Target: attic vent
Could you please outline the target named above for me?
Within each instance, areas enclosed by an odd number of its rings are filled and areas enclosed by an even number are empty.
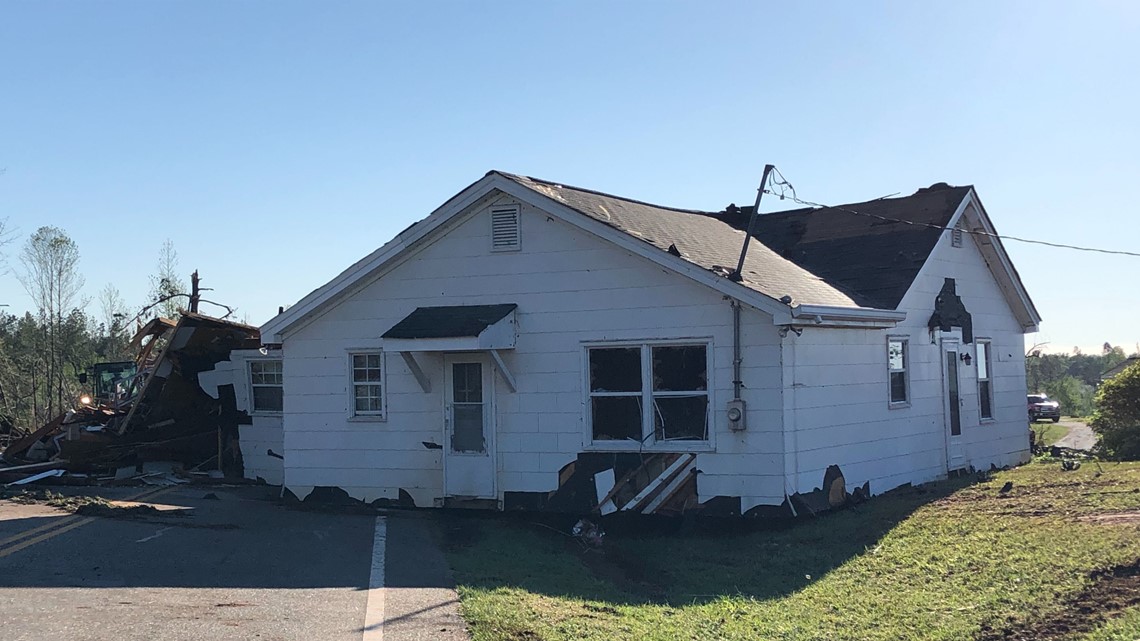
[[[964,235],[962,222],[961,221],[953,228],[951,237],[952,247],[958,248],[962,247],[963,241],[963,235]]]
[[[520,211],[518,206],[507,206],[491,208],[491,225],[492,251],[512,251],[520,249],[521,245],[520,230]]]

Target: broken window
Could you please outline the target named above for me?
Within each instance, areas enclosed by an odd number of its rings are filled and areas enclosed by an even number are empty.
[[[382,380],[382,353],[357,353],[351,355],[352,363],[352,386],[353,396],[352,400],[353,416],[364,416],[379,417],[383,415]]]
[[[250,379],[252,394],[252,408],[254,412],[283,412],[283,364],[281,360],[257,360],[250,362]]]
[[[708,436],[708,407],[706,346],[655,346],[651,348],[652,356],[654,419],[654,436],[658,441],[677,440],[706,440]]]
[[[976,348],[977,352],[978,391],[980,415],[982,419],[993,419],[992,403],[993,399],[992,395],[990,349],[990,342],[978,340]]]
[[[909,402],[909,389],[907,369],[908,364],[907,343],[906,339],[890,338],[888,342],[888,359],[890,398],[890,404],[904,404]]]
[[[594,441],[631,441],[639,443],[670,441],[702,441],[708,439],[708,373],[707,346],[703,345],[646,345],[592,348],[588,349],[591,430]]]
[[[628,440],[641,441],[643,420],[642,403],[642,363],[640,347],[623,347],[619,348],[593,348],[589,350],[589,364],[592,428],[594,440]]]

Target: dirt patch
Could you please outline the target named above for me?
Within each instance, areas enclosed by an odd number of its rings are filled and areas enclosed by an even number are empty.
[[[1125,610],[1140,604],[1140,559],[1133,564],[1111,568],[1091,575],[1092,585],[1065,602],[1059,612],[1015,625],[999,628],[984,626],[974,641],[1020,641],[1055,640],[1088,633],[1098,628],[1106,621],[1120,615]]]
[[[84,516],[128,520],[139,522],[194,529],[229,530],[238,529],[237,524],[225,523],[193,523],[185,520],[192,515],[188,509],[160,509],[148,504],[117,504],[111,502],[85,504],[76,509],[75,514]]]
[[[45,505],[73,512],[86,505],[97,504],[107,504],[106,500],[98,496],[78,495],[67,495],[41,489],[23,489],[14,493],[6,491],[0,494],[0,498],[21,504],[36,504]]]
[[[1083,522],[1088,522],[1097,524],[1112,525],[1140,524],[1140,511],[1131,511],[1129,512],[1109,513],[1086,516],[1077,519]]]
[[[89,516],[95,516],[109,518],[132,519],[151,519],[157,517],[171,517],[184,518],[190,516],[186,510],[161,510],[151,505],[144,504],[122,505],[116,505],[108,502],[85,503],[75,510],[76,515]]]

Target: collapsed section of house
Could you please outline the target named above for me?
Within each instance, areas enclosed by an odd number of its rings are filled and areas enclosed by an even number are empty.
[[[232,368],[218,368],[237,349],[257,349],[260,345],[258,328],[187,311],[177,322],[155,317],[138,331],[129,346],[138,352],[134,361],[96,364],[82,379],[91,389],[74,408],[9,444],[2,454],[3,462],[26,471],[60,469],[82,473],[97,473],[157,461],[172,462],[188,468],[220,470],[228,477],[243,477],[243,462],[238,435],[238,425],[251,422],[247,412],[237,407],[234,382]]]

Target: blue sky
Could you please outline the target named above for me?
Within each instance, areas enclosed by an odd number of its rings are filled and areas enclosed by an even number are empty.
[[[764,163],[775,163],[806,199],[828,203],[858,201],[941,182],[975,184],[1000,233],[1052,241],[1137,251],[1140,226],[1132,189],[1140,172],[1140,6],[1130,2],[783,3],[739,2],[390,2],[103,2],[2,2],[0,8],[0,212],[17,231],[7,262],[17,270],[19,245],[40,225],[59,225],[79,243],[90,296],[112,281],[133,306],[142,306],[162,241],[173,239],[184,272],[198,268],[214,296],[257,325],[324,282],[494,167],[674,206],[713,209],[752,199]],[[1046,322],[1030,339],[1058,349],[1098,349],[1105,340],[1135,350],[1140,339],[1139,258],[1087,254],[1008,242],[1007,246]],[[12,273],[0,277],[0,301],[19,313],[31,305]]]

